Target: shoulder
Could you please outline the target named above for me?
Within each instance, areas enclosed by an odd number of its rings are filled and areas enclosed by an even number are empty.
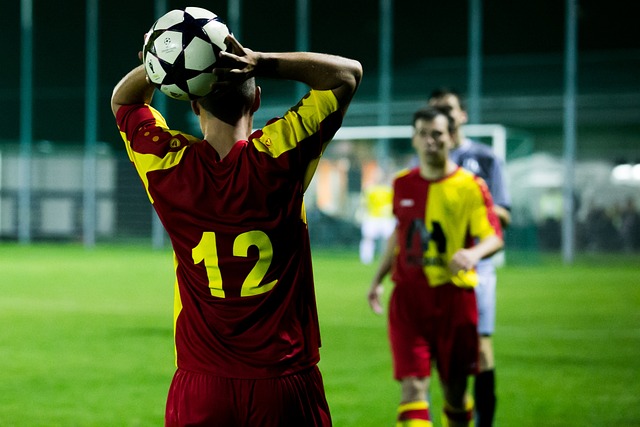
[[[463,167],[458,167],[453,173],[445,179],[460,186],[472,186],[476,185],[477,180],[479,177],[475,174],[467,169]]]
[[[334,93],[330,90],[314,90],[312,89],[293,107],[289,110],[296,112],[308,107],[313,106],[321,109],[316,112],[323,115],[327,115],[338,110],[339,106],[338,101]]]
[[[161,117],[160,114],[147,104],[131,104],[127,105],[123,105],[119,107],[116,113],[116,121],[119,126],[123,126],[125,123],[134,122],[143,122],[149,120],[157,120],[157,116]]]
[[[476,190],[479,188],[483,190],[487,188],[487,185],[484,179],[478,175],[462,167],[460,167],[450,176],[450,180],[452,184],[461,188],[465,188],[469,190]]]
[[[325,91],[311,90],[296,105],[292,107],[281,117],[276,117],[268,121],[266,125],[251,135],[249,139],[258,150],[269,153],[274,157],[278,156],[297,147],[303,141],[315,141],[323,143],[334,137],[342,122],[342,117],[339,113],[339,105],[333,92],[329,90]],[[324,132],[319,132],[321,128]]]
[[[497,159],[496,154],[490,146],[474,140],[469,140],[469,147],[468,152],[478,158],[485,158],[491,160]]]
[[[399,182],[406,181],[404,180],[411,179],[417,175],[415,174],[419,174],[419,169],[417,168],[407,168],[401,170],[396,173],[393,179],[393,181],[394,185]]]

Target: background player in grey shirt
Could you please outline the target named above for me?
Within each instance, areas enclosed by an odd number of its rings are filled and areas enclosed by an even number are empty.
[[[464,136],[462,127],[469,119],[462,98],[457,91],[446,88],[433,90],[428,101],[429,105],[448,110],[456,124],[456,134],[454,138],[454,147],[448,155],[454,162],[484,179],[493,198],[494,208],[503,228],[510,224],[510,198],[505,181],[502,160],[498,158],[489,146],[469,139]],[[495,381],[495,366],[492,337],[495,327],[496,283],[497,279],[494,263],[490,257],[479,262],[476,268],[479,278],[479,283],[476,289],[479,316],[478,331],[480,336],[479,371],[474,383],[474,396],[476,408],[476,427],[492,426],[496,404]]]

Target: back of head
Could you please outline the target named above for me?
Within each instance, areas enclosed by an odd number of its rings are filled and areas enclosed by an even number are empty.
[[[235,125],[242,116],[252,111],[256,95],[256,84],[254,78],[250,78],[238,84],[231,84],[224,88],[215,90],[205,96],[198,99],[197,101],[203,109],[212,114],[212,115],[230,125]]]
[[[457,100],[461,110],[466,111],[466,106],[462,96],[459,91],[455,89],[446,87],[441,87],[436,89],[435,89],[430,93],[429,97],[429,101],[435,101],[442,100],[450,96],[455,97]]]

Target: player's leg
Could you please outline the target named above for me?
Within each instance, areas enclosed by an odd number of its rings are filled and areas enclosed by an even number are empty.
[[[474,409],[474,401],[467,391],[468,378],[476,372],[476,364],[478,352],[478,344],[475,323],[464,327],[457,328],[450,332],[448,337],[444,337],[439,341],[441,349],[438,350],[438,370],[443,391],[444,403],[442,422],[444,427],[467,427],[472,425]]]
[[[254,386],[250,393],[249,407],[245,409],[249,414],[247,425],[265,427],[298,426],[313,427],[330,427],[332,423],[328,404],[325,395],[322,377],[319,368],[315,367],[309,370],[299,373],[282,377],[254,381]]]
[[[467,381],[468,377],[465,375],[456,375],[449,378],[446,382],[442,380],[442,386],[444,399],[444,403],[442,423],[444,427],[467,427],[472,425],[474,405],[473,399],[467,392]]]
[[[479,368],[474,383],[474,396],[476,408],[476,427],[492,427],[497,401],[495,386],[495,363],[492,340],[492,335],[495,328],[496,296],[496,270],[489,259],[478,265],[479,284],[476,289],[479,316],[478,331],[480,336],[479,359]]]
[[[400,380],[401,388],[401,401],[398,408],[397,422],[395,427],[433,427],[430,419],[427,392],[429,384],[429,377],[405,377]]]
[[[496,407],[497,399],[495,391],[495,370],[492,340],[491,336],[480,336],[480,352],[481,356],[480,360],[479,371],[475,378],[474,387],[474,394],[476,402],[476,421],[477,427],[488,427],[492,426]]]
[[[413,294],[403,294],[401,290],[396,287],[390,301],[389,308],[389,335],[392,353],[394,377],[401,385],[401,397],[398,409],[396,427],[431,427],[427,393],[431,368],[431,355],[430,346],[424,336],[429,336],[428,325],[417,325],[414,317],[409,314],[408,305],[405,299]]]
[[[165,427],[198,426],[236,426],[242,421],[236,418],[232,380],[204,374],[190,372],[177,369],[170,387],[168,395],[165,416]]]
[[[467,427],[472,425],[474,405],[473,399],[467,392],[468,377],[476,374],[479,349],[477,326],[477,304],[475,291],[450,286],[441,288],[442,301],[446,302],[448,309],[441,320],[437,331],[436,346],[437,350],[436,363],[443,391],[444,402],[443,415],[443,425],[450,427]]]
[[[365,219],[362,224],[361,229],[361,239],[359,247],[359,253],[361,262],[366,265],[370,264],[374,261],[375,251],[375,226],[370,219]]]

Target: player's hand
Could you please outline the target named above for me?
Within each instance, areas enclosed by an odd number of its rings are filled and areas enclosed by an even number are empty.
[[[374,283],[371,287],[368,293],[368,301],[371,308],[376,314],[380,315],[384,313],[383,307],[381,302],[381,298],[383,293],[383,288],[382,284]]]
[[[449,263],[449,270],[453,275],[457,275],[461,271],[466,271],[470,270],[474,268],[478,261],[478,260],[473,251],[466,249],[461,249],[455,253]]]
[[[226,37],[225,42],[228,47],[227,51],[220,51],[219,56],[220,66],[215,67],[213,71],[216,76],[216,81],[212,86],[212,90],[222,89],[230,85],[239,84],[255,75],[255,71],[260,58],[260,54],[242,46],[231,34]]]

